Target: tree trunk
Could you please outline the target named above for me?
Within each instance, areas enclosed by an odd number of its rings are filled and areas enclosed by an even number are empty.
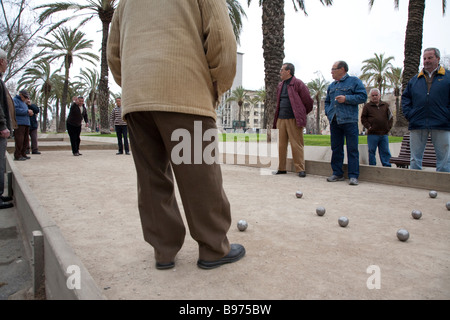
[[[107,48],[107,44],[109,32],[109,26],[111,22],[114,11],[112,9],[111,12],[100,12],[100,16],[102,23],[103,31],[101,57],[101,66],[99,86],[98,99],[98,104],[100,116],[100,134],[110,134],[109,115],[109,94],[108,79],[108,75]]]
[[[402,93],[405,90],[410,79],[417,74],[420,64],[420,59],[422,52],[423,25],[425,6],[425,0],[410,0],[408,10],[408,20],[406,30],[404,49],[404,63],[402,83]],[[408,122],[403,114],[401,106],[397,115],[397,119],[391,134],[401,136],[407,132]]]
[[[262,20],[263,42],[263,52],[265,71],[265,86],[266,94],[264,116],[264,126],[267,130],[267,138],[270,143],[271,140],[270,129],[272,129],[276,105],[277,105],[277,86],[280,81],[279,74],[281,68],[283,64],[284,56],[284,21],[285,17],[284,8],[284,0],[264,0],[262,4]]]
[[[317,106],[317,110],[316,125],[316,134],[321,134],[320,131],[320,99],[318,96],[316,99]]]
[[[66,110],[67,104],[68,88],[69,82],[68,77],[68,73],[67,75],[64,84],[62,96],[61,101],[61,109],[60,113],[59,124],[57,128],[57,132],[60,133],[64,133],[66,130]]]

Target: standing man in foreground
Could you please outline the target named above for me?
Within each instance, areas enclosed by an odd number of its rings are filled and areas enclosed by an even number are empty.
[[[410,169],[414,169],[421,170],[424,152],[429,135],[431,135],[431,139],[435,149],[436,157],[436,171],[445,172],[450,172],[450,72],[440,65],[440,51],[435,48],[426,48],[423,53],[423,70],[409,81],[407,86],[402,95],[402,110],[405,117],[409,122],[410,138],[410,148],[411,154]]]
[[[7,140],[10,135],[11,129],[15,127],[15,119],[11,119],[10,113],[14,110],[14,104],[5,84],[1,78],[7,67],[7,55],[4,50],[0,49],[0,195],[1,199],[0,204],[0,209],[12,208],[14,203],[8,202],[14,200],[9,196],[3,196],[4,188],[4,179],[6,168],[6,158]]]
[[[191,236],[197,241],[199,249],[198,268],[209,269],[237,261],[246,254],[243,245],[229,243],[227,233],[231,224],[230,205],[223,188],[221,168],[217,162],[205,161],[204,150],[211,144],[217,145],[218,141],[205,141],[205,133],[217,130],[215,106],[217,106],[219,97],[231,87],[236,71],[237,48],[225,0],[167,0],[163,1],[151,0],[141,1],[121,0],[114,14],[108,44],[108,62],[115,80],[122,88],[123,109],[122,114],[128,125],[138,182],[138,201],[144,239],[153,246],[157,270],[174,268],[176,255],[183,245],[186,231],[176,200],[172,170],[175,175]],[[184,136],[183,142],[189,140],[187,149],[183,149],[183,160],[188,153],[194,160],[180,162],[178,157],[174,160],[174,152],[179,134]],[[194,143],[194,134],[203,136],[203,141],[198,147]]]
[[[277,91],[277,106],[274,119],[273,128],[278,130],[279,142],[278,140],[279,160],[278,171],[274,174],[286,174],[286,163],[288,142],[290,142],[295,170],[299,177],[306,177],[305,169],[304,150],[303,130],[306,126],[307,120],[306,116],[313,109],[313,100],[310,95],[308,87],[299,79],[294,76],[295,72],[295,68],[293,64],[289,63],[284,63],[280,71],[280,77],[282,81],[279,83]]]
[[[332,154],[331,165],[333,172],[332,176],[327,178],[327,182],[345,181],[343,168],[344,156],[344,144],[346,141],[347,147],[348,169],[349,185],[358,185],[359,171],[359,161],[358,138],[359,134],[358,125],[358,105],[366,102],[367,98],[367,92],[362,82],[359,78],[348,75],[348,66],[346,62],[342,61],[336,61],[331,70],[332,77],[335,81],[328,87],[325,103],[325,112],[330,123],[331,143]]]

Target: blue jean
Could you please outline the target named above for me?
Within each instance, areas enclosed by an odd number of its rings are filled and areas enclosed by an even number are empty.
[[[386,167],[390,167],[392,166],[389,162],[391,155],[389,148],[389,142],[388,135],[368,135],[367,137],[369,157],[369,165],[376,165],[376,151],[378,147],[379,154],[382,165]]]
[[[338,124],[334,118],[330,125],[332,155],[331,162],[331,166],[333,171],[333,175],[339,176],[343,176],[344,148],[344,143],[346,140],[347,148],[348,170],[348,178],[359,178],[359,156],[358,143],[359,145],[358,136],[358,123],[352,123]]]
[[[442,130],[432,130],[425,129],[421,130],[410,130],[410,152],[411,150],[410,168],[413,169],[421,170],[424,152],[429,134],[430,135],[436,154],[436,171],[443,172],[450,172],[450,131]]]

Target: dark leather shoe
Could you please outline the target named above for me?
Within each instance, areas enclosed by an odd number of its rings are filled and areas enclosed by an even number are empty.
[[[246,252],[244,247],[242,245],[238,244],[231,244],[231,248],[229,253],[227,255],[220,259],[215,261],[208,261],[200,260],[200,258],[197,262],[198,267],[202,268],[203,269],[211,269],[216,268],[224,264],[231,263],[235,262],[239,260],[244,256]]]
[[[279,171],[274,171],[273,173],[274,175],[283,174],[287,174],[287,171],[277,170]]]
[[[22,157],[18,158],[13,159],[16,161],[23,161],[28,160],[26,158]]]
[[[13,207],[14,206],[13,203],[7,202],[0,202],[0,209],[4,209]]]
[[[81,154],[77,153],[72,154],[75,156],[79,156]]]
[[[175,265],[175,263],[173,262],[166,263],[162,263],[156,262],[156,269],[160,270],[164,270],[173,268]]]
[[[122,155],[124,153],[122,152],[117,152],[116,155]]]
[[[302,171],[298,173],[298,176],[303,178],[306,177],[306,172],[304,171]]]
[[[12,201],[13,199],[13,198],[9,196],[5,197],[6,196],[0,196],[1,201],[6,202]]]
[[[41,154],[41,152],[37,151],[33,152],[31,153],[33,154]]]
[[[23,156],[23,158],[27,159],[31,159],[31,157],[27,156]]]
[[[130,152],[126,152],[126,155],[130,155]]]

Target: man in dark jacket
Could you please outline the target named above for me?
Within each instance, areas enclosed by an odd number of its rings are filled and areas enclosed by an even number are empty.
[[[4,176],[6,168],[6,158],[7,140],[10,135],[10,132],[12,128],[10,116],[10,108],[14,109],[14,106],[12,102],[12,99],[1,77],[6,70],[7,64],[7,56],[4,50],[0,49],[0,199],[1,197],[0,205],[0,209],[3,209],[13,207],[13,203],[7,202],[12,200],[12,197],[6,196],[8,197],[3,196],[4,186]]]
[[[280,77],[282,81],[279,83],[277,93],[277,106],[274,119],[273,128],[278,130],[278,143],[279,159],[278,170],[273,174],[286,174],[286,164],[288,141],[291,146],[295,171],[301,178],[306,176],[305,168],[304,151],[303,130],[307,122],[306,117],[308,113],[312,111],[313,103],[308,87],[299,79],[294,77],[295,69],[294,64],[288,63],[284,63],[280,71]]]
[[[369,97],[370,101],[364,105],[361,117],[361,122],[368,131],[367,137],[369,157],[369,165],[376,165],[376,150],[378,149],[381,162],[383,166],[391,167],[389,161],[391,157],[389,146],[388,134],[392,127],[393,123],[393,117],[388,103],[381,101],[380,89],[374,88],[370,90]]]
[[[29,132],[31,143],[31,153],[33,154],[40,154],[42,153],[38,151],[38,122],[36,117],[39,112],[39,109],[36,104],[32,104],[30,99],[27,103],[29,110],[32,110],[33,114],[34,115],[30,115],[30,127]],[[28,147],[27,150],[27,154],[29,154],[30,152],[30,147]]]
[[[436,154],[436,171],[445,172],[450,172],[450,71],[439,65],[440,59],[440,53],[438,49],[434,48],[428,48],[424,50],[423,59],[424,66],[422,71],[411,79],[402,95],[402,110],[405,117],[409,122],[411,159],[409,168],[421,170],[424,152],[429,134],[431,138]]]
[[[71,145],[72,151],[74,156],[80,156],[79,149],[80,143],[81,141],[80,136],[81,132],[82,122],[84,120],[86,124],[86,127],[88,127],[88,117],[86,108],[84,105],[84,97],[80,96],[71,105],[69,113],[66,124],[68,133],[70,138]]]

